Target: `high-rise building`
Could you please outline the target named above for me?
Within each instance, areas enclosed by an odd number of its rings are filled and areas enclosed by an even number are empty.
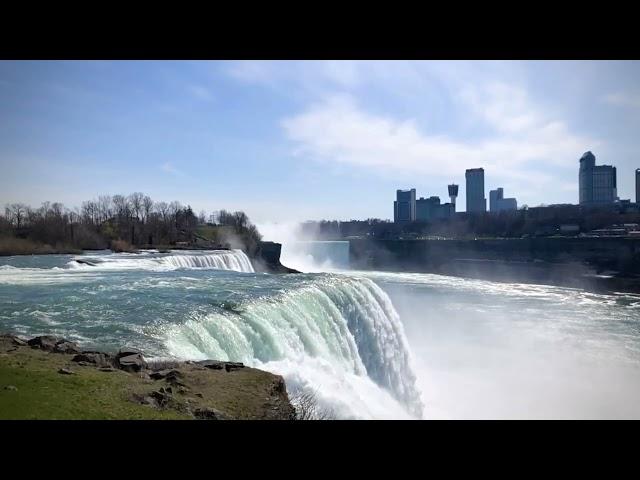
[[[496,212],[512,210],[517,210],[517,202],[515,198],[504,198],[503,193],[503,188],[498,188],[498,189],[490,191],[490,212]]]
[[[592,205],[612,203],[617,200],[617,180],[616,167],[608,165],[595,165],[595,157],[592,152],[588,151],[580,158],[579,181],[579,201],[580,205]]]
[[[455,213],[456,199],[458,195],[458,185],[456,184],[450,184],[452,185],[448,185],[448,191],[451,201],[452,206],[453,204],[453,210]]]
[[[408,190],[397,190],[397,198],[394,202],[394,222],[399,223],[412,222],[416,220],[416,188]]]
[[[481,212],[486,212],[486,199],[484,195],[484,168],[476,168],[474,169],[467,169],[465,173],[466,183],[466,210],[468,213]]]
[[[447,203],[441,204],[439,196],[433,196],[426,199],[422,197],[416,200],[416,221],[430,221],[438,219],[444,219],[452,217],[455,212],[455,206],[451,203]]]
[[[636,195],[636,203],[640,204],[640,169],[636,169],[635,173]]]

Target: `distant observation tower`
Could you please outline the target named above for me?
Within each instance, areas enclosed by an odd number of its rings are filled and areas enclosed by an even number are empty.
[[[450,184],[452,185],[448,185],[448,191],[451,201],[453,205],[453,210],[455,213],[456,199],[458,195],[458,185],[454,184]]]

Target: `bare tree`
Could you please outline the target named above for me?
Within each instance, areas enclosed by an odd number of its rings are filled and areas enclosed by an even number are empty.
[[[129,212],[130,208],[128,198],[122,195],[114,195],[112,200],[114,205],[116,215],[121,219],[129,216]]]
[[[169,206],[166,202],[162,201],[160,202],[156,202],[155,204],[155,208],[156,212],[160,214],[161,219],[165,222],[166,222],[168,217],[169,211]]]
[[[21,203],[15,203],[6,206],[5,211],[6,218],[13,224],[18,228],[22,227],[26,216],[29,210],[28,206]]]
[[[100,222],[105,222],[111,218],[113,214],[112,203],[112,197],[109,195],[100,195],[97,202],[99,213]]]
[[[132,213],[139,222],[143,211],[143,202],[144,194],[139,192],[135,192],[129,196],[129,200],[131,205]]]
[[[143,218],[143,222],[147,222],[151,213],[153,209],[154,204],[152,199],[149,196],[145,195],[142,200],[142,210],[144,215]]]

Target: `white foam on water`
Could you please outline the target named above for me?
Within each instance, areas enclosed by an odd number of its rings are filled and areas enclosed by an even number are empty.
[[[159,254],[153,255],[148,253],[144,255],[132,254],[115,254],[96,257],[86,256],[77,257],[66,265],[70,268],[78,269],[111,270],[137,270],[166,271],[180,269],[212,269],[227,270],[250,273],[254,271],[251,261],[242,250],[237,249],[233,250],[191,251],[172,252],[168,254]],[[81,262],[89,262],[89,264]]]
[[[170,325],[160,333],[170,354],[181,359],[215,359],[239,361],[283,375],[290,389],[315,389],[320,403],[332,408],[340,418],[422,418],[423,409],[413,370],[411,356],[399,317],[387,295],[370,279],[325,275],[295,289],[285,291],[275,296],[253,300],[243,304],[234,312],[223,311],[204,315],[195,315],[180,325]]]

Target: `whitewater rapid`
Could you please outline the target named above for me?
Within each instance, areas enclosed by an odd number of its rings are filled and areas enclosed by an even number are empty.
[[[343,418],[407,417],[422,418],[423,411],[407,341],[399,317],[387,295],[371,279],[324,275],[313,281],[274,296],[258,298],[216,313],[195,316],[181,325],[173,325],[162,334],[171,355],[179,358],[237,360],[283,374],[290,387],[316,390],[321,402],[338,411]]]
[[[141,254],[117,254],[94,257],[84,255],[76,258],[66,265],[70,268],[91,268],[120,270],[125,269],[144,269],[160,271],[166,270],[200,268],[227,270],[249,273],[254,271],[251,261],[242,250],[236,249],[235,250],[201,251],[175,251],[169,254],[162,254],[151,252],[145,252]],[[88,263],[78,263],[79,260]]]
[[[17,267],[13,265],[0,265],[0,284],[19,284],[26,285],[38,283],[43,284],[72,283],[82,280],[89,281],[99,280],[104,278],[96,274],[109,272],[130,271],[145,271],[158,272],[178,270],[205,269],[233,271],[252,274],[254,270],[250,260],[245,253],[239,250],[199,251],[173,251],[167,254],[149,250],[137,254],[125,253],[89,254],[74,256],[62,263],[51,265],[38,265],[26,267]],[[50,256],[57,258],[65,258],[69,256]],[[41,256],[31,256],[35,258]]]

